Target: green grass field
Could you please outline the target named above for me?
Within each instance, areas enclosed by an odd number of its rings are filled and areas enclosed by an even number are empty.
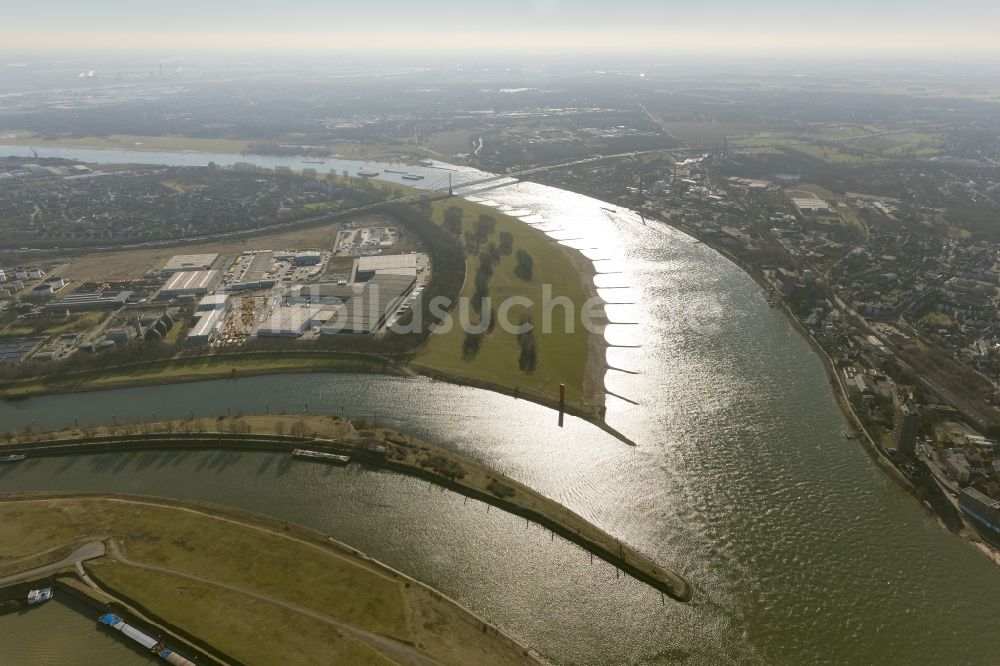
[[[769,146],[749,146],[747,147],[740,147],[739,149],[746,153],[753,155],[781,155],[785,154],[778,148]]]
[[[432,133],[425,142],[428,149],[445,156],[449,156],[459,153],[467,153],[471,151],[471,140],[478,134],[467,130],[450,130]]]
[[[542,320],[542,284],[552,284],[552,296],[566,296],[577,306],[573,333],[567,333],[564,308],[554,308],[551,333],[538,332],[538,365],[530,375],[522,371],[518,364],[520,349],[515,335],[497,328],[485,338],[479,354],[469,361],[463,358],[462,350],[465,333],[456,325],[448,333],[434,334],[414,360],[418,363],[455,376],[488,382],[550,397],[557,397],[559,383],[566,383],[568,400],[577,401],[582,399],[588,351],[588,334],[579,321],[580,308],[587,298],[579,272],[567,252],[539,231],[514,218],[504,215],[484,206],[458,199],[449,199],[434,204],[434,219],[442,224],[445,208],[456,204],[463,209],[463,230],[468,230],[481,213],[496,218],[496,228],[490,241],[498,242],[500,232],[510,232],[514,238],[514,252],[522,248],[535,259],[532,281],[526,282],[514,274],[516,263],[514,254],[502,257],[490,281],[490,294],[495,308],[509,297],[528,297],[535,305],[530,309],[512,308],[510,318],[515,325],[518,321],[517,315],[528,310],[540,330]],[[466,283],[461,296],[471,297],[474,292],[473,279],[478,262],[478,255],[468,257]],[[457,319],[458,309],[452,313]]]
[[[210,139],[175,136],[110,135],[101,137],[61,137],[54,139],[47,139],[25,132],[14,132],[10,138],[0,139],[9,144],[42,147],[53,146],[130,150],[161,151],[191,151],[225,153],[239,153],[245,151],[249,141],[229,139]]]
[[[816,184],[806,183],[798,183],[783,190],[786,199],[797,198],[803,198],[811,196],[815,196],[827,200],[833,199],[836,195],[828,189]]]
[[[848,206],[837,209],[843,222],[848,225],[854,227],[863,233],[866,227],[856,209]]]
[[[954,225],[950,225],[948,229],[948,234],[949,238],[967,240],[973,237],[972,232]]]
[[[168,623],[194,630],[214,647],[246,664],[314,664],[318,658],[327,663],[358,664],[362,666],[389,666],[394,663],[366,645],[347,636],[338,635],[330,626],[315,619],[290,612],[282,608],[226,589],[198,583],[189,579],[112,562],[98,562],[88,565],[89,572],[111,593],[124,593]],[[198,609],[197,627],[190,627],[192,609]]]
[[[938,154],[944,145],[942,137],[938,134],[923,132],[899,132],[901,133],[884,134],[877,136],[866,137],[844,142],[844,145],[860,149],[886,157],[894,158],[907,157],[922,157]]]
[[[788,148],[832,164],[851,166],[860,166],[885,163],[887,158],[867,153],[859,155],[848,152],[836,146],[808,144],[791,144]]]
[[[0,329],[0,336],[7,337],[34,335],[56,335],[69,332],[85,334],[103,321],[109,316],[107,312],[99,311],[73,315],[69,317],[61,316],[46,317],[36,320],[18,320],[10,323]]]
[[[838,140],[843,140],[866,135],[882,131],[882,128],[866,125],[850,125],[821,123],[819,124],[811,124],[803,131],[798,132],[797,135],[804,138],[823,141]]]
[[[952,319],[946,314],[942,312],[935,311],[927,314],[920,321],[930,326],[945,327],[950,327],[953,323]]]
[[[480,622],[435,593],[341,545],[280,522],[220,508],[179,506],[152,501],[85,497],[0,501],[0,566],[26,556],[32,559],[13,568],[55,561],[89,538],[114,539],[125,558],[139,566],[108,557],[90,561],[84,566],[106,591],[137,603],[166,622],[184,630],[242,663],[303,665],[327,663],[385,666],[394,663],[362,638],[296,609],[305,608],[350,626],[414,646],[436,664],[496,663],[500,666],[535,662],[494,631],[484,631]],[[292,609],[252,596],[248,592],[293,605]],[[55,548],[37,559],[33,555]]]
[[[200,357],[167,359],[139,367],[121,368],[112,367],[76,374],[47,375],[13,383],[0,387],[0,396],[20,395],[50,392],[94,390],[119,386],[190,381],[219,377],[240,376],[240,373],[253,374],[288,372],[313,372],[382,371],[384,365],[381,361],[355,356],[338,356],[334,353],[298,354],[276,352],[272,354],[248,355],[241,357]],[[114,352],[105,352],[109,365],[114,362]]]
[[[105,136],[78,137],[62,136],[55,138],[43,138],[31,132],[20,130],[0,130],[0,143],[41,147],[73,147],[103,149],[156,151],[178,152],[185,151],[233,154],[245,153],[254,140],[250,139],[200,138],[174,135],[162,136],[146,136],[117,134]],[[405,154],[423,154],[427,152],[419,147],[401,144],[385,145],[366,145],[357,143],[340,142],[324,144],[331,154],[351,159],[395,159]],[[315,143],[304,135],[289,135],[279,139],[279,143],[293,143],[304,142],[311,145]]]
[[[114,535],[130,560],[219,580],[308,607],[322,609],[327,615],[363,626],[381,634],[407,640],[411,634],[401,596],[402,584],[373,567],[347,557],[276,535],[180,509],[106,500],[53,500],[49,502],[1,503],[4,556],[26,555],[85,536]],[[365,590],[364,595],[328,594],[337,589]],[[213,538],[203,538],[209,530]]]
[[[674,122],[661,122],[664,130],[671,136],[678,140],[697,145],[707,145],[722,144],[724,139],[737,137],[746,138],[761,134],[766,128],[762,124],[750,123],[715,122],[710,121]],[[766,143],[767,139],[753,142],[755,143]]]

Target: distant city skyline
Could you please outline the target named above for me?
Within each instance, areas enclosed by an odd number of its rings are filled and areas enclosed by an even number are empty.
[[[488,5],[441,2],[431,4],[385,0],[381,2],[344,4],[307,0],[290,5],[258,0],[210,2],[183,0],[154,4],[108,0],[86,3],[56,0],[45,4],[18,3],[4,9],[4,40],[0,50],[34,52],[49,50],[120,51],[125,50],[263,52],[356,51],[444,53],[476,51],[486,53],[659,53],[684,52],[858,55],[863,54],[967,54],[1000,55],[995,29],[1000,22],[1000,5],[983,0],[959,0],[949,3],[844,0],[834,5],[773,0],[751,3],[729,0],[698,3],[627,0],[611,5],[590,0],[516,0]]]

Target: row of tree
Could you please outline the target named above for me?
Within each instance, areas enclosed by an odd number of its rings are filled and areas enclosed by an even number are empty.
[[[463,209],[457,206],[451,206],[445,210],[443,228],[457,239],[463,238],[467,254],[478,252],[478,262],[474,279],[473,309],[480,317],[480,330],[466,332],[462,345],[462,357],[469,361],[479,354],[485,336],[493,331],[496,321],[496,312],[489,305],[490,281],[503,256],[508,256],[513,253],[514,237],[512,233],[504,231],[499,232],[499,243],[489,241],[495,232],[496,220],[487,214],[480,215],[473,224],[471,229],[463,231]],[[537,343],[530,315],[526,315],[520,322],[527,329],[517,336],[519,348],[518,366],[525,373],[532,373],[537,365],[538,356]],[[527,251],[520,249],[515,254],[517,263],[513,273],[525,282],[533,278],[533,259]],[[482,327],[485,318],[486,328]]]

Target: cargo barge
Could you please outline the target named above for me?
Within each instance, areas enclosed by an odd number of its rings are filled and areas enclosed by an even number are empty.
[[[155,639],[134,627],[125,623],[123,619],[111,613],[106,613],[99,618],[99,623],[111,629],[116,630],[158,656],[165,661],[176,666],[196,666],[193,662],[167,648],[162,642]]]
[[[302,449],[294,449],[291,455],[296,458],[300,458],[332,463],[332,464],[345,465],[352,461],[350,456],[310,450]]]

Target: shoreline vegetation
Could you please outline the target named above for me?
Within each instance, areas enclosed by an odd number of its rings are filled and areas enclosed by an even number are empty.
[[[42,148],[78,148],[98,150],[123,150],[149,152],[168,152],[273,156],[323,157],[355,160],[394,161],[413,156],[441,158],[441,156],[422,146],[399,144],[395,145],[373,146],[346,141],[328,144],[303,146],[292,141],[264,141],[248,139],[190,137],[181,135],[165,135],[151,136],[120,134],[111,134],[103,136],[70,136],[46,137],[25,131],[0,134],[0,144]]]
[[[3,453],[22,453],[30,457],[116,451],[143,451],[185,448],[256,450],[289,452],[297,448],[349,455],[369,465],[416,477],[525,518],[576,544],[630,576],[679,601],[690,601],[693,588],[680,574],[662,566],[559,503],[474,460],[407,435],[362,421],[330,416],[286,415],[260,415],[156,422],[99,427],[72,428],[46,433],[27,431],[11,437],[11,442],[0,447]]]
[[[172,643],[184,656],[201,656],[220,664],[257,663],[308,664],[334,661],[361,665],[486,663],[500,666],[543,663],[539,655],[447,596],[333,538],[298,525],[238,509],[201,502],[101,493],[43,493],[0,494],[0,563],[40,553],[44,561],[59,562],[59,546],[85,540],[104,542],[104,555],[47,575],[60,590],[93,606],[95,615],[108,609],[172,637]]]

